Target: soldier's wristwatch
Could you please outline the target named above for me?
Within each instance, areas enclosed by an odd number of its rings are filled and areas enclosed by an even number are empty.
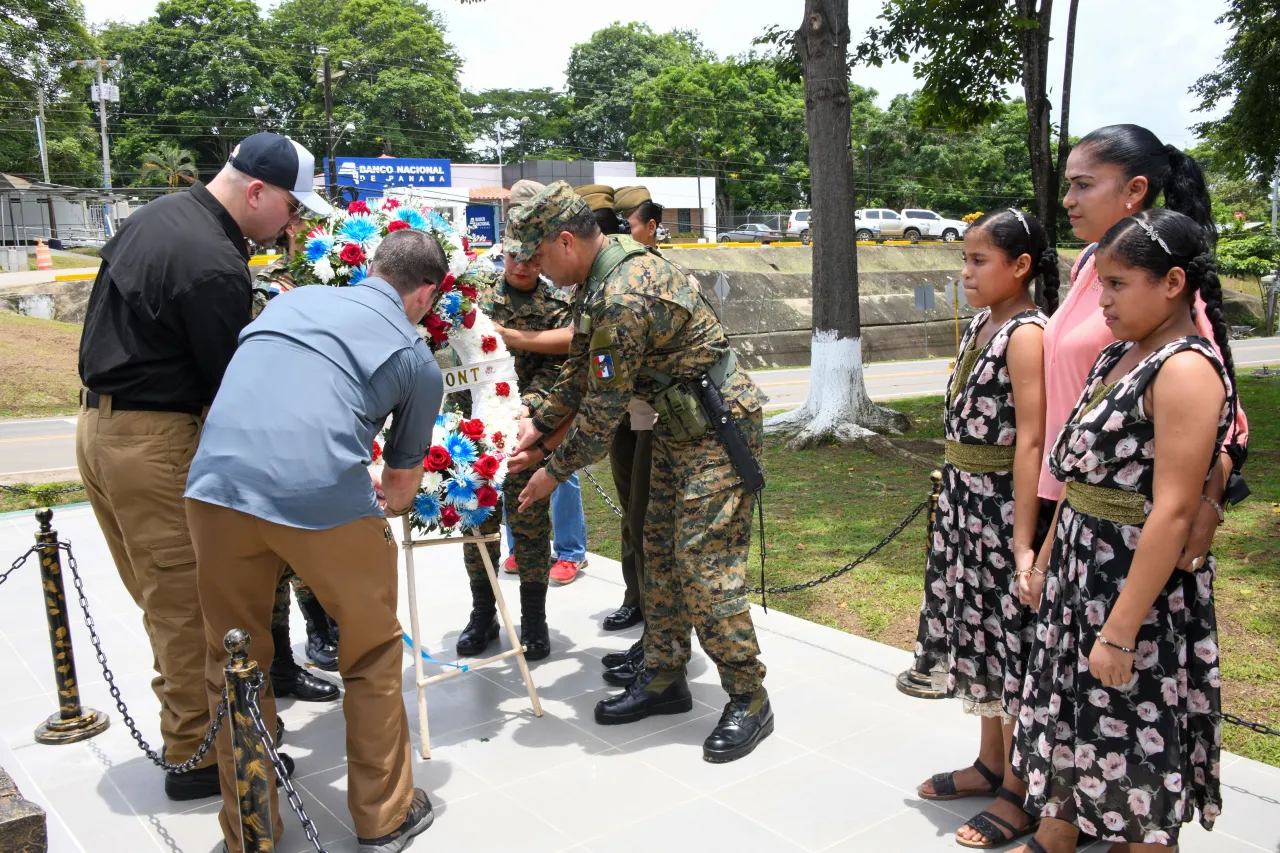
[[[548,458],[552,455],[552,451],[547,447],[543,439],[540,438],[536,441],[535,446],[543,455],[544,459]]]

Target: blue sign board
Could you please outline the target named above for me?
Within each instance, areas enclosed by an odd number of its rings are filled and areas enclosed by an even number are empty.
[[[491,246],[497,240],[497,226],[498,208],[488,205],[467,205],[466,210],[466,221],[470,242],[477,246]]]
[[[386,190],[393,188],[446,188],[451,186],[451,161],[444,159],[407,158],[371,158],[337,157],[337,186],[356,187],[360,198],[382,195]]]

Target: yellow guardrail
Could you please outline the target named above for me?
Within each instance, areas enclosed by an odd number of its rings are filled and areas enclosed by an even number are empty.
[[[85,280],[91,280],[97,277],[97,268],[84,268],[80,270],[63,272],[55,274],[54,280],[58,282]],[[279,253],[278,254],[260,255],[251,257],[247,263],[252,267],[264,266],[280,257]]]

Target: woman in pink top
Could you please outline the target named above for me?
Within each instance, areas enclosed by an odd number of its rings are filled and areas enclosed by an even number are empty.
[[[1150,130],[1129,124],[1103,127],[1087,135],[1073,148],[1064,173],[1070,186],[1063,202],[1076,237],[1094,245],[1114,225],[1127,216],[1151,207],[1163,192],[1164,207],[1185,214],[1203,226],[1212,246],[1218,234],[1211,215],[1210,199],[1202,171],[1194,159],[1172,145],[1164,145]],[[1116,340],[1104,321],[1098,298],[1101,287],[1090,245],[1072,271],[1072,287],[1046,327],[1044,339],[1046,386],[1046,447],[1051,447],[1082,391],[1085,380],[1102,349]],[[1244,411],[1240,408],[1217,467],[1206,487],[1205,499],[1177,568],[1194,571],[1203,561],[1221,519],[1229,478],[1243,464],[1249,431]],[[1039,496],[1056,501],[1065,487],[1048,472],[1047,453],[1039,484]],[[1205,340],[1215,340],[1202,298],[1195,296],[1195,322]]]

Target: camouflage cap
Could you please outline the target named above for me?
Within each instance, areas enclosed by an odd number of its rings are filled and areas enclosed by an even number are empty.
[[[523,204],[530,200],[545,188],[544,184],[528,179],[522,179],[513,184],[510,190],[509,204],[513,206]]]
[[[589,210],[586,204],[565,181],[557,181],[545,188],[529,201],[512,210],[508,218],[504,250],[512,255],[518,261],[524,261],[533,257],[542,241],[575,216]]]
[[[640,206],[643,202],[651,200],[651,194],[645,186],[627,186],[617,188],[614,193],[614,210],[619,213],[632,210]]]

